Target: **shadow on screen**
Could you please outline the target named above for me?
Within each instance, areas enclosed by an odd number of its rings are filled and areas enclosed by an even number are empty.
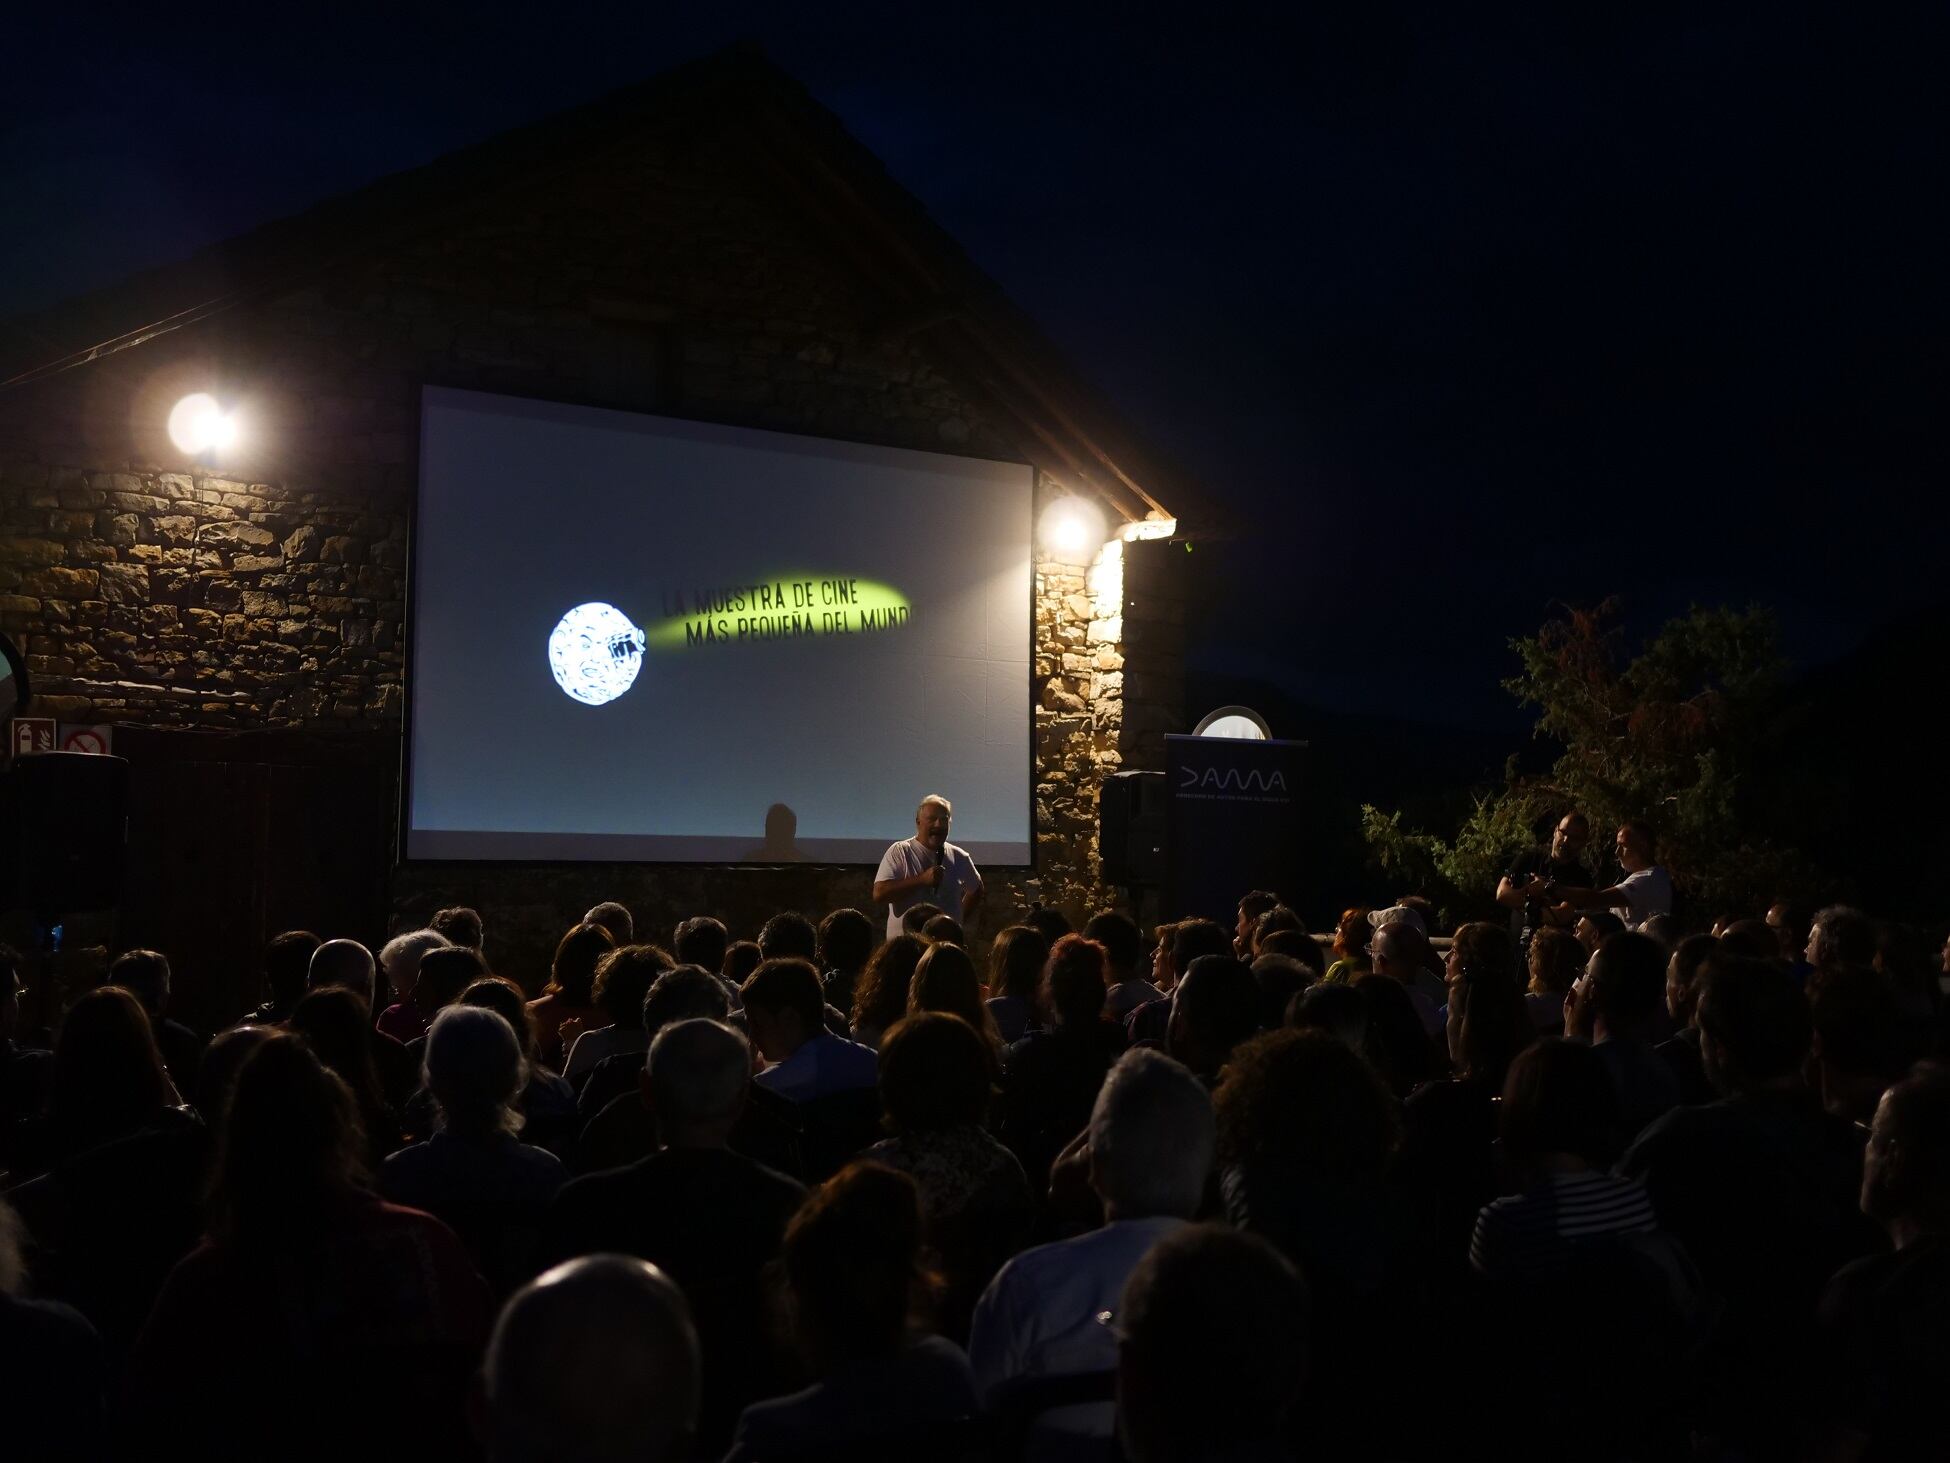
[[[806,861],[806,856],[796,846],[797,815],[790,807],[782,803],[775,803],[768,808],[765,819],[763,844],[740,854],[737,861],[780,863]]]

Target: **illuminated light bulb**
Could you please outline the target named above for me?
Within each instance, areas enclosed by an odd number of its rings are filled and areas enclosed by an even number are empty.
[[[1093,504],[1079,497],[1065,497],[1052,503],[1044,510],[1040,522],[1040,536],[1046,548],[1063,558],[1074,561],[1087,561],[1105,540],[1104,514]]]
[[[641,667],[647,637],[623,612],[604,602],[588,602],[569,610],[549,635],[548,656],[552,674],[564,693],[584,705],[597,706],[610,702],[631,688]]]
[[[235,425],[214,398],[204,393],[195,393],[180,400],[171,410],[167,426],[168,434],[178,450],[191,455],[200,454],[213,448],[231,445],[235,438]]]

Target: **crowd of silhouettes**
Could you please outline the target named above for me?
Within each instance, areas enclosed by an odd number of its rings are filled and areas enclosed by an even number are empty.
[[[28,960],[0,948],[0,1435],[17,1458],[392,1458],[540,1463],[675,1460],[1353,1459],[1844,1460],[1950,1458],[1950,1115],[1950,950],[1843,906],[1687,923],[1673,915],[1647,832],[1620,831],[1626,879],[1582,877],[1575,814],[1498,888],[1509,918],[1440,925],[1427,900],[1348,910],[1317,938],[1274,892],[1247,892],[1228,924],[1194,917],[1149,928],[1107,909],[1079,923],[1044,907],[986,937],[923,905],[889,939],[869,912],[779,913],[745,939],[710,914],[683,919],[660,945],[621,902],[600,903],[563,932],[545,971],[496,961],[491,917],[453,907],[378,947],[291,930],[264,948],[261,1003],[209,1040],[171,1015],[172,961],[153,949],[121,952],[44,1034],[21,1029]]]

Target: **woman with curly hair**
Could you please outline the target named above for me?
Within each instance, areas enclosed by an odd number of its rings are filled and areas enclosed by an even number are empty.
[[[917,967],[928,946],[916,936],[902,934],[889,939],[873,954],[859,980],[850,1019],[853,1040],[877,1049],[886,1030],[906,1014],[910,988]]]
[[[1546,926],[1533,934],[1527,958],[1528,982],[1524,1001],[1540,1037],[1563,1034],[1564,1003],[1572,987],[1583,971],[1587,956],[1584,947],[1570,931]]]

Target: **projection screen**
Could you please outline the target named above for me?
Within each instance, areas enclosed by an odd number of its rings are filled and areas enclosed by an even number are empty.
[[[426,387],[410,588],[409,716],[404,851],[412,859],[870,862],[911,831],[918,800],[938,792],[954,802],[953,840],[990,864],[1029,862],[1032,471],[1029,466]]]

